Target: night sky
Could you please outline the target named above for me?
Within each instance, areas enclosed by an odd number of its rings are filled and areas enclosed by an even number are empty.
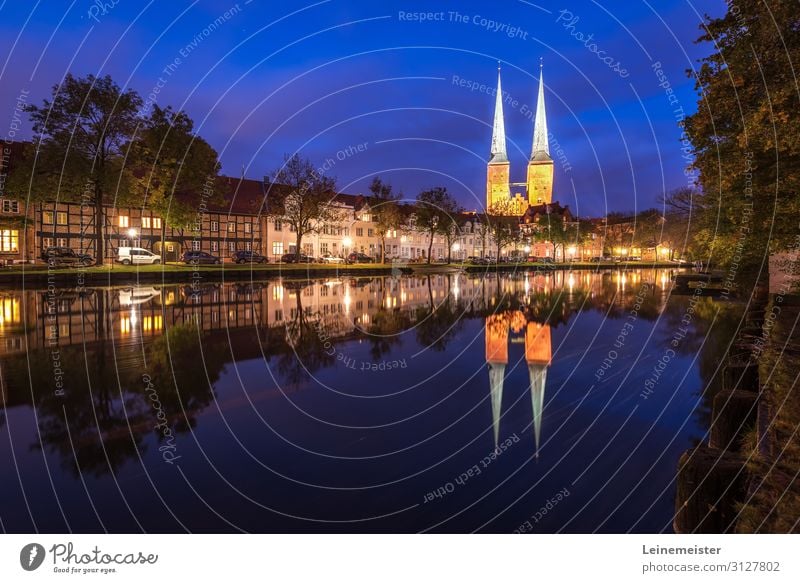
[[[497,61],[502,63],[508,148],[514,182],[523,182],[531,146],[540,57],[543,61],[549,129],[563,153],[550,144],[555,164],[554,198],[583,216],[653,207],[660,192],[688,184],[678,116],[696,110],[697,95],[687,73],[712,47],[695,44],[703,14],[720,15],[725,9],[724,1],[536,2],[510,0],[490,2],[262,1],[134,2],[129,0],[0,2],[0,137],[31,138],[29,121],[12,137],[14,107],[20,94],[38,105],[65,74],[110,74],[120,85],[134,88],[145,98],[188,111],[202,135],[219,151],[225,174],[260,178],[273,172],[287,153],[300,152],[334,178],[341,192],[364,193],[373,175],[380,175],[411,199],[428,186],[446,186],[468,210],[484,205],[486,162],[489,156]]]

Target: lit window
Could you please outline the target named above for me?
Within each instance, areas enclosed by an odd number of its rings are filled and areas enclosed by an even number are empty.
[[[161,229],[162,227],[162,219],[159,217],[153,217],[152,221],[153,223],[153,228],[156,229]]]
[[[218,221],[211,221],[210,224],[210,230],[213,232],[218,232],[219,230],[219,225]]]
[[[0,232],[0,252],[18,252],[19,236],[19,230],[3,229]]]
[[[126,215],[119,215],[118,218],[118,226],[121,228],[125,228],[129,227],[129,217]]]
[[[227,229],[229,233],[235,233],[236,231],[236,222],[229,222],[227,226]]]
[[[283,242],[279,242],[277,241],[272,243],[272,251],[273,255],[282,255],[283,253]]]
[[[244,233],[248,234],[252,232],[252,224],[250,223],[244,223]]]
[[[141,220],[142,222],[142,228],[148,229],[151,228],[151,217],[143,216]]]
[[[42,218],[43,225],[44,224],[53,224],[54,222],[54,213],[51,211],[43,211]]]

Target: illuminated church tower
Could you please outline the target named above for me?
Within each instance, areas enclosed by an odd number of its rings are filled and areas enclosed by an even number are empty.
[[[550,155],[544,97],[543,74],[543,66],[540,61],[540,74],[537,105],[534,127],[534,134],[532,151],[527,170],[527,189],[528,201],[530,205],[545,204],[550,204],[552,199],[554,168],[553,161]]]
[[[498,75],[496,99],[491,149],[491,155],[487,169],[487,193],[486,206],[487,210],[506,204],[510,197],[510,163],[507,156],[503,109],[503,99],[499,66]]]

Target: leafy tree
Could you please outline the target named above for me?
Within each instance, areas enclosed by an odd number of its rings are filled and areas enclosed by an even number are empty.
[[[273,183],[268,187],[266,212],[268,216],[273,217],[287,223],[296,234],[296,245],[295,254],[299,258],[303,236],[313,233],[320,233],[325,223],[334,223],[343,219],[345,213],[334,203],[335,191],[335,180],[318,173],[310,161],[296,154],[290,157],[286,156],[283,165],[273,173]]]
[[[497,250],[497,257],[500,257],[502,249],[518,241],[520,236],[519,225],[519,221],[517,217],[505,215],[501,212],[505,209],[501,206],[494,206],[490,208],[490,214],[486,216],[486,220],[489,232],[494,240]]]
[[[122,90],[109,76],[97,77],[90,75],[80,79],[68,73],[62,84],[52,87],[52,98],[44,100],[41,106],[30,105],[26,108],[33,123],[33,131],[38,136],[36,156],[29,156],[30,163],[21,165],[21,179],[29,183],[17,192],[28,192],[33,200],[52,200],[54,194],[61,200],[88,202],[93,208],[96,264],[102,265],[104,256],[105,228],[104,205],[108,203],[123,204],[130,195],[131,173],[125,159],[131,139],[139,123],[138,112],[143,100],[134,90]]]
[[[195,134],[193,122],[186,113],[154,105],[150,114],[145,120],[132,149],[141,168],[136,178],[135,186],[141,198],[141,204],[148,207],[161,217],[161,248],[163,253],[167,226],[179,229],[197,219],[200,202],[220,202],[221,186],[218,177],[220,166],[216,152],[205,140]]]
[[[728,263],[738,251],[743,255],[739,263],[743,273],[765,272],[760,265],[768,253],[786,249],[793,244],[800,207],[800,115],[800,95],[797,90],[796,63],[800,61],[800,14],[795,1],[774,0],[769,2],[738,3],[719,18],[707,17],[699,42],[713,43],[714,52],[702,60],[699,70],[693,73],[700,96],[696,113],[686,119],[685,126],[695,157],[693,165],[702,189],[701,231],[698,237],[714,260]]]
[[[459,210],[458,204],[447,191],[445,187],[435,187],[419,194],[417,198],[416,219],[416,227],[429,235],[429,244],[427,258],[427,263],[431,264],[431,253],[434,237],[438,234],[443,234],[444,230],[449,228]]]
[[[563,258],[565,245],[576,242],[577,233],[575,228],[569,228],[561,215],[551,214],[548,213],[541,216],[538,221],[537,227],[534,232],[537,240],[545,243],[549,242],[553,248],[553,259],[557,259],[559,247],[562,251],[562,258]]]
[[[401,213],[398,204],[399,197],[393,194],[392,187],[389,183],[384,183],[377,175],[373,180],[369,188],[373,195],[370,206],[376,225],[376,232],[381,240],[381,263],[385,262],[385,243],[387,235],[390,231],[395,230],[400,226],[402,219]]]

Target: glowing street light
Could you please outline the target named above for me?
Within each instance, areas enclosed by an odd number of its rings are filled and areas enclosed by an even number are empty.
[[[128,236],[131,240],[135,240],[137,237],[137,230],[134,228],[129,228],[127,232]]]
[[[457,242],[455,242],[452,246],[452,250],[457,253],[461,248],[460,244]]]
[[[342,245],[346,248],[348,248],[352,247],[353,242],[352,238],[348,236],[349,237],[344,237],[342,240]]]

